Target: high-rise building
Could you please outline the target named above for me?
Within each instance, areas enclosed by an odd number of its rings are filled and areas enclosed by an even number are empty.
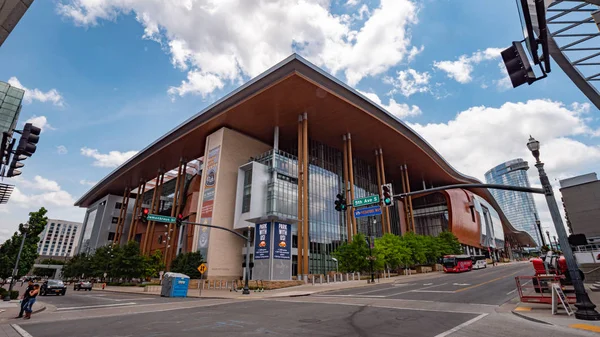
[[[539,246],[542,241],[540,238],[536,223],[539,219],[537,210],[531,193],[512,191],[506,190],[490,189],[491,193],[498,203],[511,224],[517,229],[529,233],[534,239]],[[528,162],[519,158],[502,163],[485,173],[485,179],[488,184],[497,184],[526,187],[530,187],[530,183],[527,176]]]
[[[562,180],[560,180],[560,190],[565,211],[568,221],[567,225],[572,234],[584,234],[590,243],[595,243],[600,242],[600,228],[598,225],[597,220],[600,215],[600,182],[597,178],[596,173],[591,173]]]
[[[38,254],[44,257],[69,257],[74,256],[80,239],[82,223],[53,219],[48,219],[48,222],[44,230],[40,235],[41,239],[38,245]]]
[[[21,104],[24,94],[24,90],[14,87],[7,83],[0,81],[0,139],[3,131],[10,132],[16,125],[21,109]]]
[[[24,15],[26,11],[30,8],[34,0],[13,0],[11,1],[2,1],[0,8],[0,46],[1,46],[13,30],[17,24]]]

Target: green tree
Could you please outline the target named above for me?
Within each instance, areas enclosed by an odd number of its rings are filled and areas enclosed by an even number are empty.
[[[200,272],[197,269],[204,261],[202,254],[199,252],[189,252],[191,253],[180,254],[172,261],[171,266],[171,271],[187,275],[191,278],[199,279],[201,276]]]
[[[345,272],[360,272],[369,270],[369,262],[367,258],[369,255],[369,249],[368,244],[364,235],[359,233],[354,236],[351,243],[344,243],[332,254],[338,261],[340,271]],[[376,251],[372,254],[376,257]]]
[[[162,251],[157,249],[149,256],[145,256],[145,261],[143,277],[147,278],[158,277],[160,271],[165,269],[165,265],[162,261],[163,257]]]
[[[375,240],[375,246],[377,259],[376,262],[376,268],[381,269],[387,267],[394,269],[408,265],[411,261],[411,252],[410,250],[399,236],[388,233],[382,236],[382,237]]]
[[[118,246],[113,247],[112,251],[114,256],[111,262],[111,268],[110,272],[112,277],[123,278],[130,280],[133,278],[142,278],[146,271],[146,258],[140,254],[139,244],[134,241],[130,241],[122,247]]]
[[[21,223],[17,232],[15,232],[11,238],[3,243],[0,247],[0,278],[4,279],[12,275],[13,270],[23,237],[23,233],[27,232],[27,234],[20,257],[17,273],[17,278],[24,276],[30,271],[38,257],[37,246],[40,239],[39,236],[42,232],[47,224],[46,209],[42,207],[36,212],[29,212],[28,228],[26,231]]]
[[[66,278],[77,278],[84,277],[89,276],[87,277],[93,276],[91,265],[91,256],[82,253],[74,256],[66,262],[63,268],[63,276]]]
[[[440,233],[437,238],[440,249],[440,256],[446,255],[461,254],[463,251],[460,243],[457,238],[452,232],[448,231],[443,231],[445,232]]]
[[[409,265],[423,264],[427,262],[426,248],[424,245],[425,243],[423,239],[419,238],[420,237],[412,232],[404,234],[401,238],[404,243],[409,249],[411,253],[411,257]]]

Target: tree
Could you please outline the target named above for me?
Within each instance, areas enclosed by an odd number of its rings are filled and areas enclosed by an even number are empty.
[[[122,278],[129,280],[133,278],[141,278],[144,274],[146,270],[146,258],[140,254],[139,244],[134,241],[130,241],[122,247],[116,245],[113,249],[114,259],[111,263],[111,268],[110,272],[113,277]]]
[[[368,244],[364,235],[359,233],[354,236],[351,243],[344,243],[332,254],[338,261],[340,271],[345,272],[359,272],[368,270],[370,265],[367,259],[369,255],[369,249]],[[372,255],[376,256],[376,252]]]
[[[36,212],[30,212],[28,221],[29,227],[25,230],[23,224],[20,224],[18,232],[15,232],[12,237],[0,246],[0,278],[6,279],[11,276],[23,237],[23,233],[28,232],[23,247],[20,258],[16,277],[19,278],[27,274],[33,266],[38,256],[37,250],[37,246],[40,240],[39,236],[42,232],[47,224],[46,209],[42,207]]]
[[[145,256],[144,272],[143,275],[146,278],[158,277],[160,271],[165,269],[165,265],[162,261],[162,251],[157,249],[149,256]]]
[[[85,254],[84,252],[73,257],[66,262],[63,268],[63,276],[66,278],[78,278],[88,276],[92,276],[91,257]]]
[[[443,231],[445,232],[440,233],[438,237],[437,237],[440,248],[440,256],[446,255],[461,254],[463,251],[460,243],[457,238],[452,232],[448,231]]]
[[[411,253],[411,259],[409,265],[423,264],[427,262],[426,249],[424,245],[426,243],[415,234],[411,232],[405,234],[401,239],[409,249]]]
[[[191,253],[180,254],[172,261],[171,266],[171,272],[181,273],[187,275],[191,278],[195,278],[196,279],[201,278],[201,274],[197,269],[204,261],[202,254],[199,252],[189,252]]]
[[[377,269],[385,268],[386,266],[392,269],[396,269],[410,264],[411,258],[411,252],[410,250],[399,236],[388,233],[382,236],[382,237],[375,240],[375,246],[377,259],[376,264]]]

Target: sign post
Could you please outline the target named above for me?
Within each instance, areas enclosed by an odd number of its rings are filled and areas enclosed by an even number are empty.
[[[380,199],[379,195],[373,195],[367,197],[355,199],[353,201],[353,207],[359,207],[368,205],[372,204],[376,204],[380,202]]]
[[[165,223],[174,223],[176,222],[176,218],[174,217],[159,215],[155,214],[148,214],[147,216],[147,220],[150,221],[160,222]]]
[[[203,281],[203,274],[207,271],[207,267],[206,264],[202,263],[197,268],[201,275],[200,281],[204,282]],[[198,284],[199,291],[199,295],[201,298],[201,291],[203,287],[200,287],[200,284]]]

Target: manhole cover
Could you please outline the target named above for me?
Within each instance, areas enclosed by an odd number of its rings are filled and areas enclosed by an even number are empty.
[[[302,319],[300,320],[299,321],[299,322],[304,323],[319,323],[322,321],[318,319]]]

